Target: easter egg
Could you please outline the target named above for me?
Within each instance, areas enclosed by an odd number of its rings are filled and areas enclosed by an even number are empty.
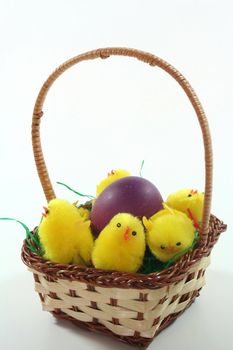
[[[101,231],[116,214],[121,213],[129,213],[140,218],[144,216],[148,218],[150,217],[161,209],[163,200],[161,195],[157,188],[149,181],[141,177],[133,176],[128,176],[115,181],[115,182],[106,187],[96,200],[92,208],[90,217],[93,229],[97,233]]]

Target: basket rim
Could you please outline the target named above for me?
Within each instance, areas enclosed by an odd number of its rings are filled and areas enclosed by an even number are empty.
[[[93,267],[88,267],[72,264],[63,264],[55,263],[45,259],[29,250],[25,239],[23,243],[21,256],[22,260],[29,268],[46,275],[53,281],[60,279],[83,282],[89,285],[101,287],[106,287],[110,288],[114,287],[121,288],[150,289],[156,289],[168,286],[183,279],[191,267],[202,258],[208,256],[219,237],[221,233],[225,231],[227,227],[223,222],[213,215],[210,218],[207,246],[199,246],[189,251],[185,254],[173,265],[161,271],[148,274],[131,273],[97,269]]]

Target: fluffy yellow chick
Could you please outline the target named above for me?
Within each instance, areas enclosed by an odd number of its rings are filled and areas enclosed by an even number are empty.
[[[170,207],[181,211],[185,213],[190,217],[194,217],[192,218],[199,224],[202,220],[203,209],[204,197],[204,193],[192,190],[193,189],[183,189],[169,195],[166,202],[165,203]]]
[[[145,252],[145,235],[143,225],[139,219],[127,213],[121,213],[114,216],[108,225],[102,230],[95,243],[92,255],[92,262],[96,268],[113,270],[125,272],[136,272],[142,264]]]
[[[91,260],[91,254],[93,247],[93,239],[90,228],[90,221],[84,220],[75,206],[67,201],[60,199],[54,199],[49,202],[48,208],[44,208],[46,212],[42,214],[44,217],[38,229],[40,240],[45,250],[45,258],[54,262],[66,264],[72,263],[81,264],[89,264]]]
[[[124,177],[132,175],[126,170],[122,169],[118,169],[116,170],[112,170],[109,174],[108,172],[108,177],[104,179],[97,185],[96,192],[96,197],[108,186],[113,182],[119,179]]]
[[[182,212],[172,209],[168,208],[160,211],[150,218],[149,220],[145,217],[143,217],[143,223],[147,230],[146,235],[147,242],[150,249],[153,255],[159,260],[163,262],[167,262],[177,254],[192,246],[195,236],[195,228],[191,220],[187,215]]]

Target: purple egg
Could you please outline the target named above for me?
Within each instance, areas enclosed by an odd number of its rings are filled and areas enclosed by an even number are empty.
[[[108,224],[112,217],[119,213],[128,213],[140,217],[145,216],[148,218],[157,212],[162,209],[162,204],[163,200],[161,195],[157,188],[149,181],[141,177],[133,176],[128,176],[117,180],[104,189],[104,191],[99,195],[94,204],[91,213],[91,222],[95,232],[99,232]]]

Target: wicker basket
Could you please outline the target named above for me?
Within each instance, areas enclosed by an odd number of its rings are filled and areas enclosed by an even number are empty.
[[[51,74],[42,87],[37,98],[33,113],[32,130],[32,138],[34,154],[38,172],[45,195],[48,201],[55,197],[43,156],[40,140],[40,121],[43,114],[42,109],[47,92],[56,79],[65,71],[72,66],[84,60],[99,58],[103,59],[113,55],[131,56],[145,62],[152,66],[160,67],[173,77],[182,87],[190,101],[197,115],[202,130],[205,152],[205,195],[202,231],[198,247],[182,256],[176,264],[165,270],[147,275],[109,271],[75,265],[63,265],[47,261],[29,250],[25,241],[22,248],[22,259],[34,276],[35,282],[35,288],[40,297],[43,309],[50,312],[57,318],[69,320],[81,327],[115,336],[122,341],[139,346],[147,346],[158,333],[176,319],[183,311],[189,307],[198,295],[205,282],[204,278],[205,270],[210,260],[210,253],[220,234],[226,229],[225,225],[210,213],[212,186],[212,151],[210,134],[206,117],[202,107],[195,93],[185,78],[173,67],[163,60],[151,54],[132,49],[120,48],[106,48],[88,52],[72,58],[60,66]]]

